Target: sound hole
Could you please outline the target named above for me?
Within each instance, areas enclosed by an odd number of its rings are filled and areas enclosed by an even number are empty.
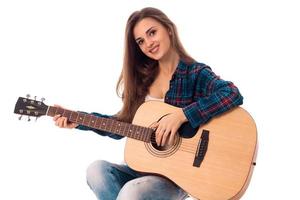
[[[180,146],[182,140],[178,133],[175,136],[173,145],[168,142],[163,146],[158,146],[155,139],[155,133],[153,133],[151,137],[151,142],[149,143],[145,143],[146,148],[149,152],[155,156],[160,157],[166,157],[170,156],[176,152]]]
[[[155,134],[152,134],[151,139],[151,143],[152,145],[156,150],[163,151],[170,149],[173,145],[168,142],[169,138],[168,138],[166,143],[164,143],[166,144],[162,146],[158,146],[156,142],[156,138]]]

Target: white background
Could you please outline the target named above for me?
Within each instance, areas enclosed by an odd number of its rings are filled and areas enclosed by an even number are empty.
[[[104,1],[55,0],[49,1],[34,0],[20,1],[9,0],[0,2],[0,58],[1,74],[0,85],[1,89],[0,182],[0,199],[52,199],[95,199],[85,181],[85,170],[90,163],[98,159],[104,159],[113,162],[121,162],[123,158],[123,146],[125,140],[117,141],[102,137],[92,132],[61,129],[54,126],[51,117],[42,117],[36,122],[19,121],[13,111],[16,99],[29,93],[33,96],[46,97],[46,104],[51,105],[57,103],[71,109],[90,112],[95,111],[107,114],[114,114],[120,109],[121,103],[115,92],[115,87],[122,65],[125,24],[129,15],[134,11],[147,6],[154,6],[165,12],[177,25],[180,37],[186,49],[194,58],[211,66],[214,71],[224,79],[233,81],[239,88],[245,100],[243,105],[252,115],[256,121],[259,139],[259,148],[256,167],[249,187],[242,199],[246,200],[261,199],[299,199],[299,146],[300,133],[298,129],[299,119],[299,78],[298,74],[300,45],[299,15],[299,7],[295,1],[265,1],[261,0],[253,1],[187,1]]]

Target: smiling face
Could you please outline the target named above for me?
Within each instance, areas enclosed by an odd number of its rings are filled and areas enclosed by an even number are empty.
[[[168,54],[171,49],[170,35],[167,29],[160,23],[154,19],[149,17],[143,19],[136,24],[133,30],[134,38],[137,44],[145,55],[155,60],[159,60],[163,58],[166,54]]]

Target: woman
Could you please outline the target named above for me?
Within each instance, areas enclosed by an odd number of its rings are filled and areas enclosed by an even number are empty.
[[[164,117],[154,125],[156,140],[158,147],[173,142],[175,133],[184,122],[189,122],[194,129],[205,123],[213,117],[222,113],[242,103],[243,99],[235,85],[231,82],[222,80],[212,72],[211,68],[204,64],[197,62],[187,54],[179,39],[175,25],[162,11],[154,8],[145,8],[134,13],[128,18],[125,35],[125,52],[122,72],[117,85],[117,90],[122,97],[123,106],[119,113],[113,116],[108,116],[97,113],[93,115],[104,117],[112,117],[125,122],[131,122],[138,107],[144,102],[150,100],[162,101],[177,107],[174,112]],[[103,161],[96,161],[90,165],[87,171],[87,181],[97,198],[103,200],[116,199],[120,200],[165,199],[183,199],[187,197],[187,193],[167,179],[162,177],[149,174],[141,174],[131,169],[126,165],[118,165]],[[76,128],[82,130],[92,130],[101,135],[119,139],[123,136],[88,128],[77,124],[68,122],[66,118],[57,115],[53,118],[57,126],[67,128]]]

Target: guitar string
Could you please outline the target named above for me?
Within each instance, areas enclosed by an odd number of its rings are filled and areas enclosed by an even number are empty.
[[[193,148],[185,147],[182,146],[178,149],[183,150],[189,152],[195,152],[196,150],[196,148]]]
[[[185,152],[192,153],[194,154],[197,149],[195,146],[194,142],[188,142],[188,140],[186,140],[185,143],[180,146],[179,150]],[[156,143],[155,139],[151,138],[151,143]],[[77,121],[78,120],[75,120],[75,124]],[[125,129],[126,127],[127,126],[123,127]],[[72,115],[72,112],[71,113]],[[84,116],[85,118],[85,115]],[[100,129],[100,126],[99,127]]]
[[[197,148],[196,149],[195,145],[182,144],[181,146],[180,144],[180,150],[186,150],[186,151],[194,153],[195,152]],[[152,144],[155,143],[157,142],[153,142]]]
[[[181,143],[180,148],[184,148],[187,149],[192,150],[196,149],[196,146],[195,145],[183,144],[182,144]],[[156,142],[151,142],[152,144],[156,144]]]
[[[188,150],[180,149],[179,148],[180,151],[190,153],[195,154],[195,151]]]
[[[180,150],[185,151],[190,153],[194,153],[196,151],[195,144],[192,142],[188,142],[188,139],[187,141],[186,139],[185,144],[183,144],[180,146]],[[155,139],[151,138],[150,142],[152,143],[156,143]]]
[[[190,142],[191,146],[188,145],[190,143],[188,142],[186,140],[185,144],[186,142],[187,146],[185,147],[189,148],[193,148],[194,149],[194,143],[191,143]],[[151,137],[151,143],[156,143],[155,139],[152,139]],[[95,128],[101,128],[100,124],[99,127],[94,127]],[[121,128],[123,128],[124,131],[126,127],[127,126]],[[184,147],[183,145],[182,147]],[[75,122],[76,124],[76,121]],[[96,123],[95,122],[95,124],[96,124]],[[83,123],[83,125],[84,125],[84,124]],[[118,133],[117,132],[117,134],[118,134]],[[93,127],[92,127],[92,128],[93,128]],[[193,146],[192,146],[192,145],[193,145]]]
[[[185,144],[181,145],[181,149],[187,151],[185,152],[189,152],[191,153],[195,152],[195,146],[193,142],[186,142],[189,140],[185,141]],[[150,142],[152,143],[156,143],[155,139],[151,138]]]
[[[194,143],[190,142],[188,142],[188,139],[183,146],[182,144],[180,149],[185,151],[187,152],[191,152],[191,153],[195,152],[195,147]],[[156,143],[155,139],[151,138],[151,143]],[[98,127],[94,127],[96,128],[100,128],[100,126]],[[127,127],[123,127],[124,129]]]
[[[188,140],[184,140],[186,141],[182,144],[184,145],[194,147],[195,146],[195,142],[190,141]],[[156,140],[155,139],[151,139],[150,142],[152,143],[156,143]]]
[[[191,153],[195,153],[196,149],[194,143],[185,141],[185,142],[186,143],[181,145],[179,150],[185,152]],[[151,137],[151,143],[156,143],[155,139],[152,139]],[[76,123],[78,123],[76,119],[75,122]],[[85,118],[85,115],[84,116]],[[100,129],[100,126],[99,127]]]
[[[195,152],[196,150],[196,148],[192,147],[182,146],[181,145],[179,149],[181,150],[185,150],[191,152]]]

